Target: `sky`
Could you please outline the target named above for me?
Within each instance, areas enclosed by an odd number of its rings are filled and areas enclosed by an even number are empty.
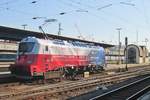
[[[26,30],[36,31],[40,32],[38,26],[42,26],[45,32],[51,34],[58,35],[58,24],[61,23],[61,35],[64,36],[72,37],[76,38],[80,36],[81,39],[84,39],[94,41],[102,42],[110,44],[118,44],[118,39],[119,35],[117,28],[121,28],[120,33],[120,40],[124,46],[125,37],[128,37],[129,44],[134,43],[140,45],[147,45],[149,49],[150,47],[150,0],[0,0],[0,25],[10,27],[16,28],[23,29],[23,24],[27,24]],[[47,19],[56,19],[56,22],[48,22],[43,25]],[[39,18],[32,19],[37,16]]]

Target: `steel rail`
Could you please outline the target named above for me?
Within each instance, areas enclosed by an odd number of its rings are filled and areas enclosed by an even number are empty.
[[[41,91],[43,90],[35,91],[37,92],[34,91],[34,94],[33,92],[30,93],[31,95],[29,96],[24,96],[27,97],[33,97],[39,95],[51,95],[52,96],[56,94],[61,94],[62,92],[62,94],[67,92],[70,91],[76,90],[89,87],[99,85],[104,85],[112,83],[110,82],[114,83],[118,81],[122,81],[120,80],[124,81],[122,80],[129,79],[127,77],[125,78],[120,79],[122,78],[118,79],[120,78],[113,79],[115,78],[111,79],[111,77],[109,80],[107,79],[103,81],[99,80],[97,80],[90,82],[86,82],[76,83],[73,85],[74,84],[67,85],[65,86],[64,84],[64,86],[54,90],[49,89],[45,90]],[[33,94],[31,94],[32,93],[33,93]]]
[[[83,78],[78,81],[88,81],[97,79],[101,78],[112,77],[112,76],[115,77],[113,76],[123,75],[129,73],[133,72],[131,73],[136,72],[140,70],[149,70],[149,68],[147,67],[143,67],[145,68],[138,68],[138,69],[126,72],[117,73],[113,74],[109,74],[109,75],[105,73],[103,73],[92,75],[92,77],[87,78]],[[3,80],[7,81],[8,79],[10,82],[10,76],[8,77],[6,77],[6,80],[5,77],[0,77],[0,82],[1,80],[0,84],[1,82],[0,86],[0,87],[4,86],[3,87],[7,86],[8,88],[9,85],[12,86],[11,83],[5,82],[7,83],[3,82],[5,83],[2,82]],[[58,86],[57,84],[54,86],[58,87],[56,86],[60,87],[60,83]],[[65,82],[65,84],[70,83],[72,83],[70,82]],[[12,81],[12,84],[14,84],[14,81]],[[72,82],[73,84],[74,82],[75,81]],[[64,85],[63,83],[62,85]],[[16,84],[16,81],[15,82]]]
[[[131,83],[118,88],[113,90],[100,95],[90,99],[90,100],[94,100],[105,99],[103,98],[108,97],[114,93],[117,92],[121,91],[121,90],[129,87],[135,85],[148,79],[150,79],[150,76],[147,77],[142,79]]]
[[[136,100],[137,99],[149,91],[150,91],[150,85],[146,87],[140,91],[139,91],[126,99],[127,100]]]
[[[97,76],[94,78],[80,80],[76,82],[76,81],[69,83],[71,82],[67,82],[63,84],[50,85],[38,87],[37,89],[37,87],[30,90],[25,91],[17,93],[14,93],[6,95],[1,95],[0,98],[7,97],[5,98],[10,97],[23,96],[33,93],[33,95],[36,94],[40,94],[45,91],[49,92],[50,91],[52,93],[59,93],[64,91],[62,90],[69,91],[74,89],[83,88],[84,88],[88,86],[94,86],[101,83],[102,84],[111,83],[112,81],[112,84],[115,80],[114,79],[118,80],[116,79],[120,80],[118,81],[124,80],[128,78],[131,78],[131,76],[134,77],[139,75],[143,75],[144,74],[149,73],[149,69],[148,71],[146,67],[147,72],[144,71],[146,70],[140,71],[136,71],[138,70],[134,71],[126,72],[125,74],[125,72],[114,75],[99,76],[99,77]],[[125,75],[126,74],[128,75]]]

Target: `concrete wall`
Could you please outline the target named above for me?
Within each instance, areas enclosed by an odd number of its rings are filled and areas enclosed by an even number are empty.
[[[4,50],[7,51],[5,50],[12,51],[17,51],[18,47],[18,44],[14,43],[10,43],[0,42],[0,50]]]

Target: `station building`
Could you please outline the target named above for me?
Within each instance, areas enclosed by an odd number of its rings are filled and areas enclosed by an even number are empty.
[[[0,41],[0,62],[6,62],[15,61],[16,57],[16,53],[18,48],[18,43],[14,42],[16,43],[12,42],[4,41]]]
[[[120,56],[119,53],[119,48],[120,47],[116,46],[109,48],[107,48],[106,53],[106,57],[107,63],[112,64],[122,63],[126,63],[127,60],[127,63],[132,64],[136,64],[149,63],[149,53],[147,48],[145,47],[147,46],[139,46],[132,44],[131,44],[127,46],[127,49],[125,46],[121,46],[120,51]]]
[[[125,59],[127,56],[127,62],[132,64],[137,63],[135,64],[148,63],[149,61],[149,57],[148,48],[147,50],[146,46],[139,46],[132,44],[130,44],[130,46],[129,44],[125,50],[125,54],[124,52],[125,56]]]
[[[123,46],[121,46],[120,51],[120,57],[119,54],[119,46],[116,45],[116,46],[108,48],[105,49],[106,57],[105,57],[108,64],[118,64],[119,62],[119,58],[120,60],[120,62],[123,63],[124,61],[124,57],[125,59],[124,55],[124,51],[125,47]]]

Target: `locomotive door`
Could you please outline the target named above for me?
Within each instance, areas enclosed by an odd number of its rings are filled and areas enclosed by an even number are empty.
[[[50,50],[47,45],[46,47],[45,45],[43,52],[44,56],[43,57],[43,66],[46,73],[49,69],[50,63]]]

